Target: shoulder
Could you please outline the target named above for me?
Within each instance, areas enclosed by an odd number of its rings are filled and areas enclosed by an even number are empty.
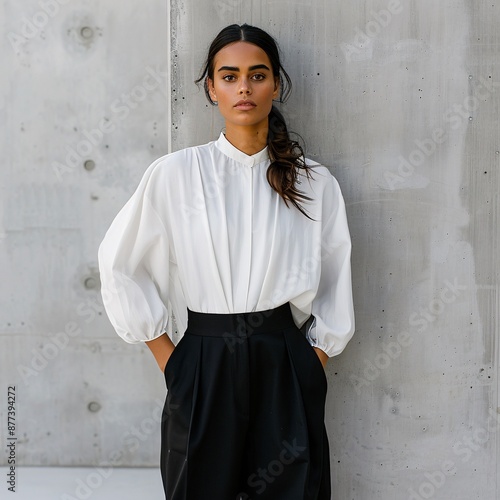
[[[197,168],[205,159],[209,160],[211,157],[211,149],[214,147],[212,142],[203,145],[188,147],[162,156],[151,162],[144,172],[139,184],[136,189],[137,194],[142,193],[146,195],[150,198],[157,196],[164,196],[164,192],[165,186],[175,185],[184,178],[188,180],[191,172],[193,168]]]
[[[214,145],[215,141],[210,142],[202,145],[193,146],[178,150],[160,157],[151,164],[149,168],[160,171],[171,169],[185,168],[191,163],[185,163],[188,161],[196,161],[197,163],[202,162],[205,158],[209,158],[211,153],[215,146]]]
[[[334,175],[332,174],[331,170],[324,165],[316,161],[306,157],[305,162],[308,167],[310,167],[310,171],[312,179],[309,180],[310,183],[317,188],[322,188],[323,190],[327,190],[336,192],[340,192],[340,187],[338,182]],[[302,176],[306,177],[306,173],[301,173]]]

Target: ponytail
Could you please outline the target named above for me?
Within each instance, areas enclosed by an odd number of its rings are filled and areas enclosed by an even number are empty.
[[[312,200],[296,187],[300,170],[305,170],[306,178],[311,178],[311,168],[305,163],[305,156],[302,148],[298,142],[290,138],[284,117],[277,108],[273,104],[269,117],[269,128],[267,142],[271,163],[267,171],[266,176],[269,184],[282,198],[288,208],[288,201],[298,209],[304,215],[312,220],[305,212],[298,202],[301,200]]]

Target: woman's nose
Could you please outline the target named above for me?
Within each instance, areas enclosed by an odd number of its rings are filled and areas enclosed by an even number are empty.
[[[240,94],[250,94],[251,92],[251,88],[247,80],[243,79],[241,81],[240,92],[239,90]]]

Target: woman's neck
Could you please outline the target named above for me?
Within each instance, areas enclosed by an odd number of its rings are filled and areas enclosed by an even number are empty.
[[[231,144],[244,153],[248,155],[253,155],[264,149],[267,144],[268,128],[259,127],[258,129],[250,129],[250,127],[231,127],[226,124],[225,137]]]

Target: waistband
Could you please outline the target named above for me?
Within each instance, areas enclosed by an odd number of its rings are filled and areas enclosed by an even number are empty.
[[[287,328],[296,326],[292,314],[289,301],[276,308],[260,311],[240,313],[205,313],[193,311],[188,308],[188,317],[186,334],[222,337],[229,335],[248,336],[260,333],[268,333]]]

